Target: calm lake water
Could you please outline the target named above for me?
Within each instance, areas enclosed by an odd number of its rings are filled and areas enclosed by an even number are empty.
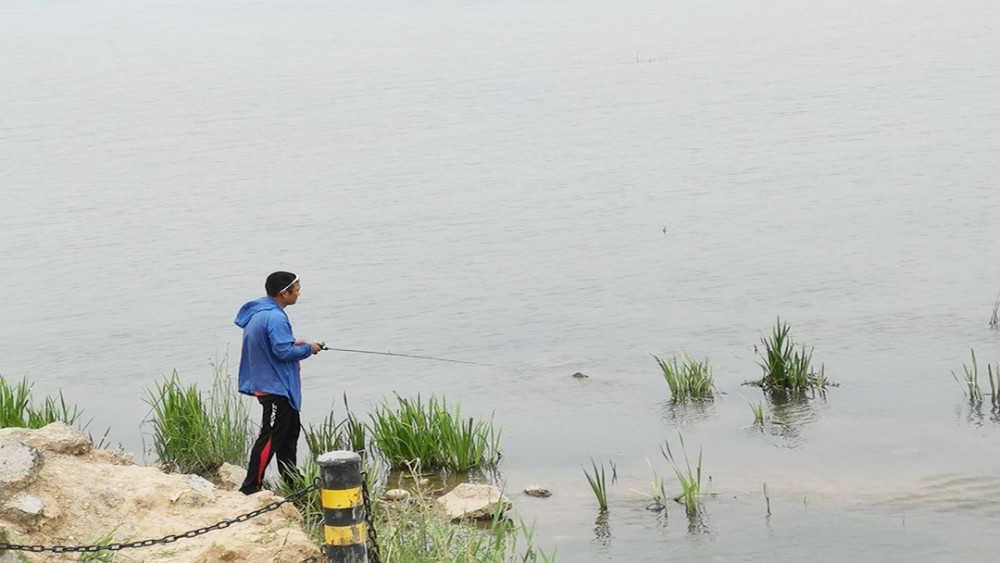
[[[545,1],[83,1],[9,0],[0,4],[0,285],[4,290],[0,334],[0,375],[33,380],[37,397],[60,392],[84,409],[94,435],[104,434],[149,463],[146,391],[175,368],[184,381],[210,382],[212,361],[238,362],[240,332],[231,322],[240,304],[262,294],[263,279],[276,268],[301,274],[302,298],[289,312],[297,335],[341,347],[445,357],[498,365],[494,368],[344,353],[323,353],[303,364],[305,423],[318,422],[347,395],[358,414],[391,395],[443,395],[470,416],[490,417],[503,427],[501,474],[519,516],[536,524],[536,542],[565,561],[992,561],[1000,506],[1000,425],[988,406],[972,410],[954,378],[975,349],[981,364],[1000,362],[1000,334],[987,326],[1000,285],[996,248],[1000,235],[1000,105],[1000,4],[985,0]],[[747,401],[761,401],[760,390],[740,383],[760,376],[754,346],[780,315],[840,386],[781,415],[785,422],[754,431]],[[665,518],[644,510],[653,470],[678,489],[659,447],[679,434],[712,480],[706,521],[695,529],[672,503]],[[707,408],[674,406],[651,353],[667,358],[681,349],[713,363],[720,396]],[[582,470],[593,460],[617,465],[608,516],[601,518]],[[549,500],[522,497],[520,489],[538,483],[555,492]]]

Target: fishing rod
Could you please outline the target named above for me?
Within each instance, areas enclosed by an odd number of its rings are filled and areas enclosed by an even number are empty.
[[[327,347],[325,343],[319,342],[320,350],[337,351],[343,352],[403,357],[436,361],[447,362],[490,367],[499,367],[492,364],[481,363],[452,359],[427,356],[375,351],[352,349],[347,349]]]

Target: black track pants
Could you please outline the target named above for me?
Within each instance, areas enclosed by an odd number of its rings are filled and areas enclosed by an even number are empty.
[[[283,479],[288,484],[293,484],[293,478],[298,474],[296,454],[300,428],[299,412],[291,408],[286,397],[275,395],[265,395],[257,397],[263,408],[260,434],[251,451],[246,477],[239,491],[249,495],[261,490],[265,469],[273,457],[277,456],[278,466]]]

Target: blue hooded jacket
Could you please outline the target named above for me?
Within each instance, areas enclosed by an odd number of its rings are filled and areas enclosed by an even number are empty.
[[[312,347],[306,343],[295,345],[290,323],[284,310],[270,297],[263,297],[244,304],[233,322],[243,329],[242,352],[238,377],[238,391],[245,394],[265,393],[287,397],[292,408],[299,412],[301,404],[301,386],[298,362],[312,355]]]

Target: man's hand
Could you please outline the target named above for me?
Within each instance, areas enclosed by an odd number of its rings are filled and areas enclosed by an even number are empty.
[[[324,348],[324,343],[320,342],[303,340],[297,340],[292,344],[297,345],[305,343],[309,344],[311,347],[311,353],[314,355]]]

